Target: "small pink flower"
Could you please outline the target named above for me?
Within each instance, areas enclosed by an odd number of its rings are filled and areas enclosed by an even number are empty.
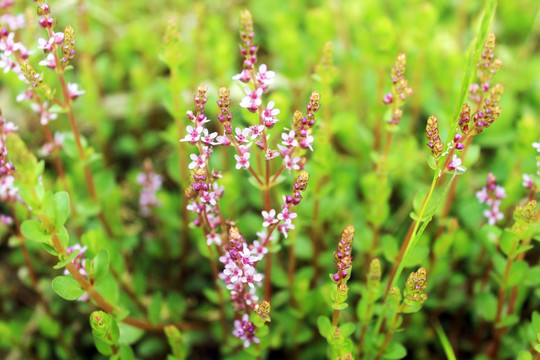
[[[55,41],[54,37],[53,37],[48,40],[46,40],[43,38],[39,38],[38,41],[38,49],[42,49],[47,51],[51,51],[53,47],[53,45]]]
[[[282,211],[278,216],[278,219],[282,221],[290,221],[298,216],[296,215],[298,214],[289,212],[289,209],[285,207]]]
[[[532,145],[539,153],[540,151],[540,142],[536,142],[532,143]]]
[[[208,191],[204,191],[201,196],[201,200],[202,202],[211,204],[212,206],[216,206],[217,203],[215,198],[215,194],[213,191],[209,192]]]
[[[237,162],[236,165],[236,169],[240,169],[243,168],[248,169],[250,166],[249,160],[250,156],[250,154],[248,151],[241,156],[235,154],[234,156]]]
[[[284,222],[278,226],[278,230],[283,234],[286,239],[289,231],[295,228],[295,225],[290,221],[286,221]]]
[[[186,128],[187,134],[184,139],[179,140],[182,141],[187,141],[191,143],[191,144],[195,144],[199,141],[201,133],[202,133],[204,127],[200,126],[194,127],[190,125],[189,124]]]
[[[307,136],[301,140],[300,145],[303,149],[307,149],[308,148],[312,151],[313,151],[313,147],[312,146],[314,139],[314,137],[310,135]]]
[[[221,145],[226,147],[231,145],[231,141],[229,139],[226,135],[220,135],[216,137],[216,140],[215,145]]]
[[[502,220],[505,216],[500,212],[498,207],[492,207],[491,209],[487,210],[485,210],[483,214],[487,218],[490,225],[494,225],[498,220]]]
[[[274,108],[275,104],[274,101],[270,101],[267,105],[267,107],[263,110],[262,114],[263,122],[264,120],[264,125],[268,128],[270,128],[279,121],[276,117],[280,112],[280,110]]]
[[[533,188],[534,186],[534,182],[531,177],[527,174],[523,174],[522,176],[523,180],[522,185],[527,188]]]
[[[207,129],[205,128],[203,131],[201,141],[206,145],[215,145],[214,140],[218,135],[218,133],[217,132],[209,133]]]
[[[292,147],[296,147],[298,146],[298,142],[295,138],[295,134],[296,135],[294,130],[289,130],[291,131],[287,134],[288,133],[282,133],[281,138],[282,136],[283,141],[282,143],[287,146]]]
[[[262,215],[264,220],[263,225],[263,227],[267,227],[276,223],[277,223],[278,220],[275,219],[276,213],[277,212],[273,209],[272,208],[269,212],[263,211],[262,210]]]
[[[301,158],[299,157],[292,157],[292,158],[288,155],[286,155],[284,159],[284,164],[286,169],[290,171],[293,170],[299,170],[300,168],[299,161],[300,163]]]
[[[195,154],[190,154],[191,162],[188,167],[190,169],[194,169],[195,167],[204,168],[206,165],[206,157],[203,155],[198,156]]]
[[[85,94],[85,92],[84,90],[80,90],[77,83],[68,83],[67,86],[69,95],[72,100],[77,98],[80,96]]]
[[[267,86],[274,82],[275,75],[275,71],[269,71],[268,72],[267,67],[264,63],[259,66],[259,70],[256,77],[257,77],[258,82],[263,84]]]
[[[454,154],[452,160],[448,166],[448,169],[451,170],[457,170],[463,172],[466,170],[462,165],[461,167],[462,161],[460,158],[458,158],[456,154]]]
[[[46,66],[52,69],[54,69],[56,66],[56,62],[53,53],[49,53],[46,58],[46,59],[39,62],[39,65],[44,66]]]
[[[207,245],[213,245],[211,244],[221,245],[222,241],[220,236],[217,234],[213,232],[210,232],[206,237],[207,241]]]
[[[261,106],[262,102],[261,95],[262,97],[263,89],[259,88],[255,90],[252,90],[247,87],[245,87],[245,91],[246,95],[241,101],[239,105],[247,109],[252,112],[256,112],[259,106]]]
[[[257,240],[255,240],[252,245],[251,248],[251,254],[257,257],[257,261],[260,261],[268,251],[268,249],[264,246]]]
[[[489,198],[489,196],[486,187],[485,187],[480,190],[476,192],[476,196],[478,199],[480,203],[482,203],[486,202]]]
[[[237,127],[235,130],[236,135],[235,136],[236,139],[239,144],[244,144],[248,142],[251,134],[251,132],[249,128],[242,129]]]
[[[251,77],[248,70],[247,69],[243,69],[242,72],[232,77],[233,80],[239,80],[244,83],[246,83],[250,82],[251,78]]]
[[[265,157],[268,161],[269,160],[273,159],[279,156],[279,151],[275,150],[268,149],[265,154]]]

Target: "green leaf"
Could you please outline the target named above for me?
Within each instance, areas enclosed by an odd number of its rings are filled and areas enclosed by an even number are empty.
[[[64,225],[68,218],[70,213],[70,201],[68,193],[64,191],[55,194],[52,199],[47,206],[46,213],[52,222],[53,222],[56,230],[60,229]]]
[[[40,242],[45,243],[50,243],[52,235],[46,233],[45,229],[42,227],[41,223],[33,219],[29,219],[24,221],[21,225],[21,232],[28,240]]]
[[[325,316],[319,316],[317,319],[317,323],[319,332],[325,339],[328,335],[328,334],[332,327],[331,323],[329,318]]]
[[[404,358],[407,354],[407,350],[406,349],[402,344],[393,342],[395,343],[393,343],[389,344],[385,353],[383,356],[384,359],[390,359],[395,360]]]
[[[343,336],[347,338],[353,334],[356,328],[356,325],[353,323],[346,323],[339,327],[339,328]]]
[[[73,260],[79,253],[79,250],[76,250],[72,252],[62,261],[61,261],[54,266],[53,267],[54,269],[58,269],[62,268],[67,264]]]
[[[519,284],[525,281],[526,276],[529,269],[528,263],[522,260],[521,260],[513,263],[511,267],[507,282],[508,287],[509,286],[514,286]]]
[[[540,333],[540,314],[538,311],[534,311],[532,317],[532,323],[534,330],[536,333]]]
[[[517,360],[533,360],[533,357],[531,353],[527,351],[520,351],[518,354]]]
[[[69,235],[66,228],[63,225],[56,233],[64,249],[68,247],[69,241]]]
[[[74,278],[70,276],[59,276],[54,278],[52,282],[52,286],[55,292],[61,297],[67,300],[75,300],[82,296],[85,292],[80,286],[78,282]]]
[[[513,246],[517,238],[515,234],[507,230],[505,230],[502,235],[500,239],[500,247],[503,253],[507,256],[509,256]]]
[[[478,316],[491,323],[495,318],[496,309],[497,305],[497,301],[496,296],[488,292],[484,292],[477,295],[474,302],[475,312]]]
[[[339,304],[333,303],[331,306],[332,309],[337,310],[343,310],[347,308],[348,306],[348,304],[347,303],[343,303]]]
[[[161,313],[162,299],[161,293],[157,293],[153,296],[151,304],[148,310],[148,315],[149,319],[152,324],[156,324],[160,322]]]
[[[95,273],[94,276],[94,283],[98,283],[102,281],[108,273],[109,269],[109,253],[107,249],[101,249],[92,261]]]
[[[514,315],[505,316],[507,317],[502,318],[500,322],[496,324],[496,328],[500,328],[509,327],[519,322],[519,318],[517,315],[513,314]]]
[[[454,353],[453,349],[449,340],[441,325],[438,322],[435,324],[435,328],[437,333],[438,334],[441,345],[448,360],[456,360],[456,357]]]

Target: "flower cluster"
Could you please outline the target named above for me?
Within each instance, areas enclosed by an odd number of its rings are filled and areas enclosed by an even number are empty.
[[[536,222],[537,214],[537,200],[529,200],[525,205],[521,206],[516,206],[513,214],[514,222],[512,226],[512,230],[518,237],[522,238],[532,225]]]
[[[484,216],[487,218],[490,225],[494,225],[498,220],[502,220],[504,217],[503,213],[499,210],[501,199],[506,197],[506,192],[504,188],[496,184],[496,177],[492,173],[488,173],[486,186],[476,193],[476,195],[480,203],[485,203],[490,206],[490,209],[484,211]]]
[[[161,189],[162,183],[162,177],[154,172],[151,162],[148,159],[143,165],[144,171],[137,175],[137,183],[142,186],[142,190],[139,199],[139,203],[141,214],[144,216],[149,216],[152,208],[159,206],[159,201],[156,196],[157,191]]]
[[[263,275],[258,273],[255,268],[255,264],[262,259],[267,250],[259,241],[255,241],[248,246],[236,226],[229,229],[229,239],[228,243],[225,247],[225,254],[219,258],[220,262],[224,265],[224,270],[218,275],[225,283],[230,292],[235,311],[239,313],[243,312],[242,320],[235,320],[235,329],[232,335],[244,341],[244,346],[247,347],[253,342],[257,343],[260,341],[255,336],[255,328],[253,323],[249,321],[248,310],[256,309],[259,307],[257,303],[258,298],[255,294],[255,286],[260,287]]]
[[[337,268],[337,272],[331,276],[334,282],[340,284],[346,282],[350,276],[349,268],[351,267],[353,258],[351,254],[352,250],[352,242],[355,234],[355,230],[353,226],[349,225],[344,230],[342,233],[341,238],[338,244],[337,249],[334,253],[334,261]]]
[[[57,119],[57,114],[51,111],[51,103],[53,102],[62,107],[66,105],[55,99],[53,90],[46,85],[42,84],[43,78],[41,74],[37,72],[28,59],[32,52],[20,42],[14,42],[15,31],[25,25],[24,15],[17,15],[17,22],[9,12],[9,6],[2,8],[9,13],[0,17],[0,66],[6,73],[12,70],[15,74],[30,87],[17,97],[17,101],[29,100],[32,110],[38,114],[42,125],[46,125],[52,120]],[[39,38],[36,48],[43,51],[46,56],[38,64],[50,69],[63,71],[69,61],[75,53],[74,46],[75,42],[73,29],[69,26],[62,32],[54,32],[56,21],[50,14],[50,8],[44,0],[38,0],[37,5],[37,12],[39,16],[39,23],[47,32],[47,38]],[[65,90],[71,100],[75,99],[85,93],[76,83],[66,83]],[[63,54],[61,59],[59,53]]]
[[[383,102],[388,105],[392,105],[392,110],[391,119],[387,121],[391,125],[398,125],[403,116],[403,112],[400,108],[404,101],[413,94],[412,88],[408,87],[408,82],[404,77],[406,66],[406,54],[400,53],[397,58],[391,72],[392,88],[391,92],[385,95],[384,94]]]
[[[0,118],[0,201],[10,203],[20,200],[18,188],[14,184],[15,180],[13,173],[15,170],[14,166],[8,159],[8,154],[6,144],[6,135],[10,132],[18,130],[18,127],[11,122],[7,122],[2,118]]]
[[[263,227],[269,228],[268,234],[262,243],[266,245],[270,238],[272,232],[277,226],[278,230],[284,235],[286,239],[289,231],[295,228],[295,226],[292,222],[298,215],[292,211],[292,207],[298,205],[302,199],[302,192],[306,190],[309,178],[309,174],[307,171],[303,170],[295,180],[292,190],[292,195],[283,196],[282,212],[278,214],[276,219],[276,212],[273,208],[269,211],[262,211],[263,221]]]

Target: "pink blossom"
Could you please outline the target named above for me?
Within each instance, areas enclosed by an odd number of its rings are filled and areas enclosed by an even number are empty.
[[[260,261],[268,251],[268,249],[257,240],[256,240],[252,243],[251,248],[251,252],[253,256],[257,257],[257,261]]]
[[[56,66],[56,62],[53,53],[49,53],[46,58],[46,59],[39,62],[39,65],[44,66],[46,66],[52,69],[54,69]]]
[[[201,200],[202,202],[211,204],[212,206],[216,206],[217,202],[216,201],[216,197],[214,192],[203,191],[202,195],[201,196]]]
[[[252,141],[253,140],[262,135],[262,133],[265,128],[265,126],[263,125],[253,125],[248,128],[251,136]]]
[[[270,128],[279,121],[276,117],[280,112],[280,110],[274,108],[275,104],[274,101],[270,101],[267,105],[267,107],[263,110],[262,114],[262,118],[265,126],[268,128]]]
[[[0,222],[5,226],[11,225],[13,223],[13,219],[12,217],[7,215],[1,214],[0,217]]]
[[[534,182],[531,177],[527,174],[523,174],[522,176],[523,180],[522,185],[527,188],[533,188],[534,186]]]
[[[242,276],[241,280],[243,283],[247,283],[250,287],[254,288],[254,284],[258,283],[262,280],[263,276],[261,274],[257,273],[254,267],[248,267],[244,272],[243,276]]]
[[[279,151],[275,150],[268,149],[265,154],[265,158],[268,160],[270,160],[275,158],[280,155]]]
[[[283,234],[286,239],[289,231],[295,228],[295,225],[290,221],[285,221],[278,226],[278,230]]]
[[[488,210],[484,210],[483,215],[487,218],[490,225],[494,225],[498,220],[502,220],[504,217],[503,213],[500,212],[498,206],[496,207],[492,207],[492,208]]]
[[[532,143],[532,145],[539,153],[540,151],[540,142],[536,142]]]
[[[283,140],[283,144],[290,147],[296,147],[298,146],[298,142],[295,138],[295,134],[296,135],[294,130],[289,130],[291,131],[287,134],[288,133],[282,133],[281,136]]]
[[[235,154],[234,156],[237,162],[236,165],[236,169],[240,169],[243,168],[248,169],[250,166],[249,160],[250,156],[250,154],[248,151],[241,156]]]
[[[248,70],[247,69],[243,69],[242,72],[232,77],[233,80],[239,80],[244,83],[246,83],[250,82],[251,78],[251,77]]]
[[[45,102],[40,105],[35,103],[31,103],[30,105],[33,110],[38,114],[40,115],[40,121],[42,125],[46,125],[52,120],[56,119],[58,115],[54,113],[49,112],[48,108],[48,104],[49,103]]]
[[[290,221],[298,216],[297,215],[296,213],[291,213],[287,207],[285,207],[279,215],[278,213],[278,219],[282,221]]]
[[[253,323],[249,321],[249,314],[243,314],[242,319],[234,321],[234,326],[235,328],[232,333],[236,337],[244,341],[244,347],[249,347],[253,343],[260,343],[260,341],[255,335],[255,327]]]
[[[262,215],[264,220],[263,225],[263,227],[267,227],[274,224],[278,222],[279,221],[275,219],[276,213],[277,212],[273,209],[272,208],[269,212],[265,211],[262,211]]]
[[[72,100],[77,98],[82,95],[86,93],[85,92],[84,90],[80,90],[77,83],[68,83],[67,86],[69,95]]]
[[[264,63],[259,66],[259,70],[256,77],[257,77],[258,82],[263,84],[267,86],[274,82],[275,75],[275,71],[269,71],[268,72],[267,67]]]
[[[206,237],[207,241],[207,245],[213,245],[211,244],[221,245],[222,241],[220,236],[217,234],[213,232],[210,232]]]
[[[251,88],[245,87],[245,91],[246,95],[241,101],[239,105],[242,107],[247,109],[252,112],[255,112],[260,105],[261,107],[262,101],[261,97],[264,89],[260,88],[253,90],[249,89]]]
[[[237,127],[235,130],[236,135],[235,136],[236,139],[239,144],[243,144],[248,142],[251,135],[251,132],[249,128],[242,129]]]
[[[179,140],[182,141],[187,141],[191,143],[191,144],[195,144],[199,141],[201,133],[202,133],[203,129],[203,127],[199,125],[194,128],[193,126],[189,125],[186,128],[187,134],[184,139]]]
[[[206,145],[215,145],[214,140],[218,135],[218,133],[217,132],[209,133],[207,129],[205,128],[203,131],[201,141]]]
[[[466,170],[462,165],[461,167],[462,161],[460,158],[458,158],[456,154],[454,154],[452,159],[448,167],[449,170],[457,170],[463,172]]]
[[[314,137],[310,135],[307,136],[301,140],[300,145],[303,149],[307,149],[308,148],[312,151],[313,151],[313,147],[312,146],[314,139]]]
[[[192,160],[188,166],[189,169],[194,169],[195,167],[204,168],[206,165],[206,158],[204,154],[199,156],[198,156],[195,154],[190,154],[190,156],[191,160]]]
[[[0,39],[0,51],[2,51],[3,52],[5,56],[10,56],[13,52],[18,50],[21,43],[15,42],[14,43],[14,39],[15,33],[11,32],[7,36]]]
[[[219,145],[226,146],[226,147],[231,145],[231,141],[230,140],[226,135],[218,135],[216,139],[215,145]]]
[[[284,159],[284,164],[286,169],[290,171],[293,170],[299,170],[300,168],[299,161],[300,163],[301,158],[299,157],[292,157],[292,158],[288,155],[286,155]]]

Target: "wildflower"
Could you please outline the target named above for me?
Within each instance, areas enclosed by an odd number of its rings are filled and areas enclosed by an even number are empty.
[[[251,153],[247,152],[240,156],[236,154],[234,156],[237,162],[236,165],[236,169],[240,169],[243,168],[248,169],[250,166],[249,160],[250,156],[250,154]]]
[[[257,75],[257,81],[262,84],[266,87],[272,83],[273,83],[275,75],[275,71],[269,71],[267,70],[267,66],[265,64],[261,64],[259,67]]]
[[[13,218],[11,216],[0,214],[0,223],[1,223],[5,226],[11,225],[13,222]]]
[[[199,125],[199,126],[194,127],[190,125],[189,124],[186,128],[187,134],[184,139],[179,140],[182,141],[187,141],[191,143],[191,144],[195,144],[200,140],[200,136],[203,131],[203,127]]]
[[[281,136],[283,140],[282,143],[287,146],[292,147],[296,147],[298,146],[298,142],[295,138],[296,133],[295,132],[294,130],[290,130],[290,131],[288,134],[283,132]]]
[[[142,189],[139,200],[140,211],[143,216],[149,216],[151,208],[159,206],[159,201],[156,196],[156,192],[161,188],[162,182],[162,177],[158,175],[153,171],[151,162],[148,159],[143,165],[144,171],[137,175],[137,181],[142,187]]]
[[[288,232],[291,230],[295,229],[295,225],[293,224],[292,224],[291,220],[286,220],[288,221],[285,221],[278,226],[278,231],[280,231],[286,239],[288,236]]]
[[[78,84],[76,83],[67,83],[68,92],[71,99],[73,100],[79,97],[80,96],[85,94],[85,91],[78,88]]]
[[[275,108],[274,109],[275,103],[274,101],[270,101],[265,108],[262,113],[263,122],[266,127],[269,128],[273,127],[279,120],[275,117],[280,113],[280,110]]]
[[[236,337],[244,341],[243,343],[244,347],[249,347],[253,343],[260,343],[260,341],[255,335],[255,325],[249,321],[249,314],[243,314],[241,320],[234,320],[234,326],[235,328],[232,333]]]
[[[461,167],[462,161],[460,158],[459,159],[455,153],[449,165],[448,166],[448,170],[457,170],[461,172],[463,172],[467,169],[462,166]]]
[[[233,80],[239,80],[244,83],[247,83],[251,81],[251,77],[248,70],[247,69],[243,69],[242,72],[232,77]]]
[[[251,88],[245,87],[245,91],[246,95],[241,101],[239,105],[244,108],[248,109],[251,112],[256,112],[259,106],[261,106],[262,102],[262,101],[261,97],[263,92],[263,88],[261,87],[254,90],[249,89]]]
[[[221,245],[222,241],[220,236],[214,232],[210,232],[206,237],[207,241],[207,245],[213,245],[211,244]]]
[[[288,208],[284,208],[280,214],[278,214],[278,219],[282,221],[290,221],[298,216],[297,215],[296,213],[291,213]]]
[[[269,212],[265,211],[262,211],[262,215],[264,220],[263,225],[263,227],[267,227],[274,224],[278,222],[278,221],[279,220],[275,219],[276,211],[273,209],[272,208]]]
[[[491,208],[484,211],[483,215],[487,218],[490,225],[494,225],[498,220],[502,220],[504,217],[503,213],[499,210],[501,199],[506,198],[506,192],[504,188],[496,184],[496,180],[495,176],[491,173],[489,173],[487,179],[486,186],[476,193],[476,195],[480,203],[485,203]]]
[[[41,104],[31,103],[30,105],[33,110],[39,115],[40,115],[40,121],[42,125],[46,125],[50,122],[48,121],[54,120],[59,116],[55,113],[49,112],[48,107],[48,102],[45,102]]]
[[[205,167],[206,163],[206,158],[204,154],[199,156],[198,156],[195,154],[190,154],[190,156],[191,160],[192,160],[188,166],[189,169],[192,169],[196,167],[202,168]]]
[[[534,186],[534,182],[528,174],[523,174],[522,176],[523,180],[522,185],[527,188],[533,188]]]
[[[49,53],[46,58],[46,59],[39,62],[39,65],[44,66],[46,66],[52,69],[53,69],[56,67],[56,63],[55,58],[53,53]]]

